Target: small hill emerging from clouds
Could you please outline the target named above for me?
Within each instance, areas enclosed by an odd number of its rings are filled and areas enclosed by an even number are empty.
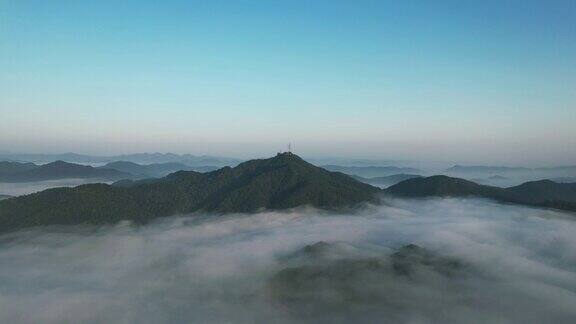
[[[132,177],[127,173],[112,169],[102,168],[95,168],[91,166],[82,165],[60,161],[56,161],[42,165],[38,165],[31,163],[7,162],[0,162],[0,182],[26,182],[52,180],[72,178],[87,179],[118,180]]]
[[[448,286],[460,295],[469,295],[474,291],[463,285],[461,280],[476,270],[460,260],[450,256],[446,256],[413,244],[405,245],[392,254],[381,253],[370,253],[342,243],[333,243],[319,242],[312,245],[308,245],[279,262],[283,268],[268,280],[267,291],[272,299],[297,318],[306,323],[338,323],[347,322],[352,319],[359,323],[379,323],[382,318],[393,323],[404,321],[393,317],[398,309],[405,308],[419,299],[425,291],[444,291]],[[327,313],[331,316],[330,320],[326,320]],[[346,317],[346,321],[338,320]],[[444,322],[438,318],[438,323]]]
[[[572,211],[576,211],[576,184],[572,183],[558,183],[548,180],[533,181],[509,188],[502,188],[482,185],[462,179],[445,176],[433,176],[424,178],[416,178],[403,181],[386,189],[386,192],[397,196],[406,197],[414,197],[446,196],[459,197],[470,196],[494,199],[501,202],[514,203],[532,206],[547,207]]]
[[[112,223],[122,220],[131,220],[137,222],[145,222],[157,217],[200,211],[218,213],[253,212],[263,209],[277,210],[307,205],[330,210],[351,208],[362,203],[375,201],[379,189],[360,182],[342,173],[330,172],[306,162],[294,154],[285,153],[269,159],[253,160],[245,162],[233,168],[227,167],[208,173],[202,173],[191,171],[180,171],[159,179],[139,181],[124,181],[117,185],[95,184],[84,185],[73,188],[60,188],[47,190],[34,194],[0,201],[0,230],[10,230],[33,226],[60,224],[99,224]]]

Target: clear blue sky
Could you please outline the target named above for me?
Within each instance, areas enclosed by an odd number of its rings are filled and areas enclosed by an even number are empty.
[[[559,164],[576,163],[576,1],[415,1],[213,1],[52,1],[0,0],[0,150],[21,151],[108,153],[143,151],[167,151],[247,157],[273,153],[291,139],[303,155],[395,158],[404,159],[542,163]]]

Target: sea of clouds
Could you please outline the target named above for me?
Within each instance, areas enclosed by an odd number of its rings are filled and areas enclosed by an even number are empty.
[[[306,321],[306,317],[292,313],[272,298],[266,289],[268,280],[284,266],[278,261],[286,255],[317,241],[343,242],[356,248],[391,253],[405,244],[414,243],[434,251],[459,258],[474,270],[460,280],[465,292],[436,285],[432,294],[426,283],[414,282],[411,287],[395,286],[394,281],[386,283],[388,289],[399,294],[395,309],[386,309],[369,321],[376,323],[396,322],[413,323],[461,323],[576,323],[576,215],[553,211],[501,204],[479,199],[430,199],[426,200],[388,200],[385,206],[371,207],[357,214],[337,215],[310,209],[299,209],[286,212],[264,212],[252,215],[170,217],[145,226],[135,226],[125,223],[104,227],[52,227],[0,235],[0,323],[290,323]],[[327,314],[326,323],[335,319]],[[322,322],[322,318],[315,318],[313,322]]]

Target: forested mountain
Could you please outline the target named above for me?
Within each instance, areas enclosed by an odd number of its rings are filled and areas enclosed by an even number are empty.
[[[84,185],[73,188],[63,188],[51,189],[29,195],[0,201],[0,230],[8,230],[32,226],[56,224],[80,224],[87,223],[98,224],[111,223],[123,220],[131,220],[137,222],[145,222],[157,217],[198,211],[218,213],[252,212],[264,209],[283,209],[307,205],[330,210],[351,208],[362,203],[376,201],[379,189],[357,181],[342,173],[330,172],[306,162],[292,153],[282,153],[273,158],[247,161],[233,168],[227,167],[208,173],[202,173],[191,171],[180,171],[160,179],[130,182],[126,180],[117,185],[95,184]]]
[[[4,231],[32,226],[59,224],[103,224],[126,220],[143,223],[158,217],[195,212],[224,213],[255,212],[261,210],[278,210],[302,206],[311,206],[328,210],[348,209],[369,202],[378,202],[379,193],[405,197],[452,196],[469,196],[489,198],[504,202],[569,210],[576,210],[576,184],[560,184],[548,180],[529,182],[512,188],[501,188],[481,185],[462,179],[438,176],[405,180],[384,190],[362,183],[343,173],[329,171],[311,164],[291,153],[282,153],[272,158],[246,161],[233,168],[225,167],[212,172],[178,171],[160,179],[123,180],[112,185],[102,184],[91,184],[70,188],[56,188],[29,195],[2,200],[0,204],[0,230]],[[63,162],[55,162],[48,170],[68,170],[69,165]],[[75,167],[71,170],[90,170],[105,171],[110,169],[97,169],[83,166]],[[70,170],[58,173],[70,176]]]
[[[449,196],[461,197],[462,196],[473,196],[494,199],[501,202],[513,203],[533,206],[548,207],[567,210],[576,211],[576,184],[572,183],[557,183],[550,180],[544,180],[527,182],[518,186],[507,188],[502,188],[482,185],[462,179],[445,176],[434,176],[423,178],[416,178],[403,181],[386,189],[386,192],[397,196],[408,197]]]

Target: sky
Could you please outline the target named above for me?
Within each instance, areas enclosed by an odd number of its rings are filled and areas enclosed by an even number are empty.
[[[291,141],[301,155],[441,161],[451,160],[486,163],[556,165],[576,163],[576,1],[383,1],[64,1],[0,0],[0,151],[57,153],[71,151],[92,154],[109,154],[151,151],[234,156],[244,158],[273,154]]]

